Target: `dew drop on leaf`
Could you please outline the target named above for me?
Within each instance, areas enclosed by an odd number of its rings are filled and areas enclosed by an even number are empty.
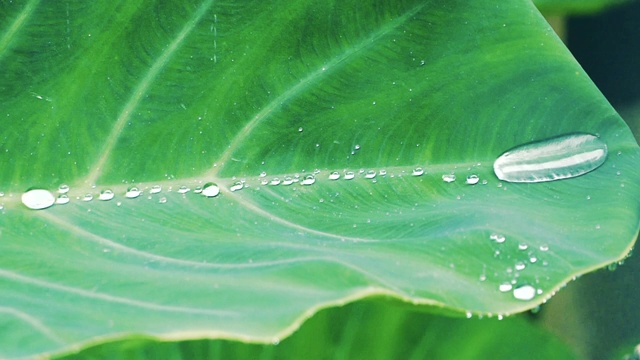
[[[494,233],[490,235],[490,239],[495,241],[497,243],[503,243],[506,241],[506,237],[500,234],[499,234]]]
[[[160,193],[162,189],[160,185],[155,185],[150,189],[150,193],[153,194],[155,194]]]
[[[85,194],[81,199],[83,201],[88,202],[93,200],[93,195],[89,193]]]
[[[282,184],[283,185],[287,186],[293,184],[294,181],[292,177],[288,176],[287,176],[283,179]]]
[[[573,133],[518,146],[502,154],[494,163],[494,172],[499,179],[509,182],[545,182],[576,177],[587,173],[596,169],[605,162],[607,155],[607,146],[601,139],[594,135],[583,133]]]
[[[529,285],[524,285],[519,287],[518,287],[513,290],[513,295],[516,299],[526,301],[533,299],[536,293],[536,289],[533,286]]]
[[[455,181],[456,180],[456,176],[452,174],[445,174],[443,175],[442,176],[442,180],[445,182],[450,183]]]
[[[159,199],[159,203],[161,204],[165,204],[167,202],[167,198],[166,197],[162,197]]]
[[[68,195],[66,194],[60,194],[57,198],[55,202],[58,205],[62,205],[66,204],[70,202],[70,199]]]
[[[228,189],[233,192],[238,191],[244,188],[244,183],[240,182],[242,181],[237,181]]]
[[[412,176],[422,176],[424,173],[424,169],[420,167],[416,167],[412,172]]]
[[[337,180],[341,177],[340,176],[339,172],[335,171],[333,172],[329,175],[329,180]]]
[[[29,208],[36,210],[43,209],[47,208],[51,206],[55,203],[55,197],[49,191],[42,189],[33,189],[24,193],[21,198],[23,204]]]
[[[365,178],[370,179],[371,179],[375,178],[377,174],[375,170],[368,170],[365,174]]]
[[[112,190],[107,189],[102,191],[101,192],[98,198],[99,200],[104,201],[112,200],[114,198],[114,194]]]
[[[478,176],[474,174],[475,175],[469,175],[466,180],[466,184],[473,185],[477,184],[479,182],[479,178]]]
[[[134,186],[135,187],[129,187],[125,195],[126,198],[130,198],[130,199],[139,197],[141,194],[141,190],[140,192],[139,188]]]
[[[178,193],[183,194],[184,194],[190,191],[190,189],[186,186],[182,185],[184,186],[180,186],[178,190]]]
[[[314,175],[308,175],[299,183],[302,185],[310,185],[314,184],[316,180]]]
[[[503,292],[507,292],[512,290],[512,284],[509,282],[505,282],[499,285],[499,291]]]
[[[349,180],[354,179],[355,175],[355,173],[351,171],[345,173],[344,178],[345,180]]]
[[[64,184],[63,184],[59,186],[58,191],[60,194],[64,194],[69,192],[70,188],[68,185]]]
[[[276,177],[277,178],[273,178],[269,183],[269,185],[274,186],[280,185],[281,181],[280,179]]]
[[[220,190],[216,183],[210,182],[204,185],[201,191],[201,194],[206,197],[213,197],[217,196],[220,192]]]

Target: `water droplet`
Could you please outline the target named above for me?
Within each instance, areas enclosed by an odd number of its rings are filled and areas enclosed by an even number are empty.
[[[160,185],[154,185],[150,190],[150,194],[156,194],[161,192],[161,190],[162,190]]]
[[[42,189],[34,189],[26,192],[22,195],[22,203],[30,209],[38,210],[47,208],[55,203],[56,201],[55,197],[49,191]]]
[[[371,179],[375,178],[377,174],[375,170],[368,170],[364,175],[366,179]]]
[[[549,246],[545,244],[543,244],[539,246],[540,251],[541,251],[545,252],[549,250]]]
[[[64,184],[63,184],[59,186],[58,191],[60,194],[64,194],[69,192],[70,188],[68,185]]]
[[[502,154],[494,163],[494,172],[499,179],[510,182],[540,182],[557,180],[576,177],[587,173],[599,167],[605,162],[607,155],[607,145],[595,135],[580,133],[574,133],[518,146]]]
[[[287,176],[283,179],[282,184],[283,185],[287,186],[292,184],[294,181],[292,177],[288,176]]]
[[[495,241],[497,243],[504,243],[506,240],[505,236],[498,234],[494,233],[490,235],[490,239]]]
[[[523,243],[522,243],[518,245],[518,249],[521,250],[526,250],[528,249],[528,245]]]
[[[382,176],[386,176],[387,172],[387,171],[383,169],[379,171],[379,175]]]
[[[115,195],[114,194],[112,190],[107,189],[102,191],[101,192],[98,198],[98,199],[102,201],[107,201],[113,199]]]
[[[344,178],[345,180],[349,180],[354,179],[355,175],[355,173],[351,171],[349,171],[345,173]]]
[[[274,186],[279,185],[281,182],[282,181],[278,178],[274,178],[270,181],[269,185]]]
[[[137,188],[139,187],[132,186],[134,187],[129,187],[125,195],[126,197],[132,199],[132,198],[136,198],[141,195],[142,192]]]
[[[329,180],[337,180],[341,177],[340,176],[339,172],[335,171],[333,172],[329,175]]]
[[[81,199],[82,201],[87,202],[92,201],[93,199],[93,195],[90,193],[88,193],[84,195]]]
[[[356,144],[354,147],[354,150],[360,150],[361,146],[360,148],[360,145]]]
[[[479,182],[479,178],[477,175],[473,174],[474,175],[469,175],[466,180],[466,184],[473,185],[477,184]]]
[[[269,184],[269,180],[266,179],[262,179],[260,182],[261,185],[267,185]]]
[[[499,291],[503,292],[507,292],[511,290],[512,288],[512,284],[509,282],[503,282],[503,283],[499,285]]]
[[[467,316],[465,317],[469,319],[472,318],[473,314],[471,313],[473,312],[467,311],[465,315]]]
[[[533,299],[536,293],[536,289],[533,286],[529,285],[525,285],[518,287],[513,290],[513,295],[516,299],[521,300],[527,301]]]
[[[310,185],[314,184],[316,180],[314,175],[308,175],[299,183],[302,185]]]
[[[240,181],[236,182],[228,189],[233,192],[240,190],[244,188],[244,183]]]
[[[258,176],[262,178],[267,176],[267,173],[263,171],[264,172],[259,173],[261,174]]]
[[[413,170],[411,175],[414,176],[422,176],[424,173],[424,169],[420,167],[418,167]]]
[[[532,264],[537,262],[538,260],[536,256],[531,256],[529,259],[530,263],[532,263]]]
[[[184,186],[180,186],[179,190],[178,188],[178,193],[183,194],[187,193],[191,190],[188,187],[183,185]]]
[[[442,176],[442,180],[445,182],[450,183],[455,181],[456,180],[456,176],[452,174],[445,174],[443,175]]]
[[[521,262],[517,262],[514,267],[515,269],[515,270],[519,271],[524,270],[526,266],[525,263]]]
[[[616,262],[609,264],[607,267],[608,270],[611,271],[615,271],[617,268],[618,267],[618,263]]]
[[[303,132],[304,129],[301,127],[299,127],[298,130],[298,132]]]
[[[70,201],[70,199],[67,194],[60,194],[56,200],[55,203],[59,205],[63,205],[69,203]]]
[[[220,191],[218,185],[212,182],[207,182],[203,187],[201,191],[201,194],[206,197],[214,197],[218,195]]]
[[[159,199],[159,203],[162,204],[166,203],[167,202],[167,198],[166,197],[162,197]]]

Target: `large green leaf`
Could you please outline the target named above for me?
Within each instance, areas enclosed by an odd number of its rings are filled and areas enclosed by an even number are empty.
[[[139,333],[167,339],[211,337],[269,342],[286,336],[318,309],[380,293],[448,312],[504,315],[529,309],[543,302],[571,278],[625,256],[639,230],[638,147],[630,132],[529,1],[405,1],[345,2],[277,1],[263,2],[163,1],[0,2],[0,95],[2,107],[0,190],[4,192],[0,229],[0,357],[13,357],[49,353]],[[601,168],[581,177],[544,183],[516,184],[499,182],[492,171],[493,160],[512,146],[574,132],[596,133],[608,146],[609,157]],[[34,186],[54,191],[62,184],[70,184],[70,203],[35,212],[20,204],[21,193]],[[534,298],[526,302],[498,288],[504,283],[536,289]],[[211,199],[194,193],[195,186],[215,181],[222,192]],[[295,175],[301,176],[292,186],[261,184]],[[133,183],[145,191],[136,200],[123,197]],[[108,188],[117,195],[113,201],[97,201],[98,193]],[[464,184],[468,175],[480,176],[478,185]],[[458,181],[442,182],[441,175],[455,173]],[[313,185],[300,185],[308,174],[315,174]],[[417,166],[427,171],[423,176],[410,176]],[[490,239],[493,233],[507,238],[502,244]],[[355,180],[346,180],[343,171],[355,171]],[[332,171],[340,172],[341,180],[328,180]],[[184,195],[177,191],[181,185],[192,189]],[[90,192],[94,200],[81,201]]]

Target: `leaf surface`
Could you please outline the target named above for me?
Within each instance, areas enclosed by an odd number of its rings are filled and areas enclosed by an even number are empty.
[[[638,232],[639,198],[638,146],[629,130],[564,47],[537,10],[527,1],[490,2],[434,1],[316,2],[115,1],[55,3],[32,1],[0,3],[0,101],[3,105],[0,172],[3,210],[0,219],[0,357],[14,357],[54,353],[85,344],[140,334],[166,339],[221,338],[270,342],[288,335],[318,309],[376,295],[388,295],[446,313],[509,314],[536,307],[574,277],[624,257]],[[576,132],[595,134],[608,146],[609,156],[601,168],[580,177],[545,183],[523,184],[500,183],[491,166],[501,153],[520,144]],[[34,186],[55,192],[60,184],[68,184],[70,203],[37,212],[20,204],[21,193]],[[221,192],[211,199],[195,192],[211,181]],[[536,291],[531,300],[518,300],[513,290],[526,286]],[[131,185],[144,192],[133,200],[124,196]],[[116,195],[112,201],[99,201],[100,192],[109,189]],[[479,176],[478,185],[464,183],[469,175]],[[445,183],[441,176],[454,174],[457,180]],[[334,171],[341,179],[329,180]]]

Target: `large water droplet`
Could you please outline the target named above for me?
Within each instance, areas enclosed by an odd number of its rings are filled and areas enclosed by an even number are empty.
[[[315,175],[308,175],[299,183],[302,185],[310,185],[314,184],[316,180],[314,176]]]
[[[582,133],[573,133],[522,145],[514,148],[501,155],[494,163],[494,172],[499,179],[510,182],[540,182],[557,180],[576,177],[596,169],[605,162],[607,155],[607,146],[601,139],[594,135]]]
[[[337,180],[341,177],[340,176],[339,172],[335,171],[333,172],[329,175],[329,180]]]
[[[114,194],[112,190],[107,189],[102,191],[101,192],[98,198],[99,200],[106,201],[113,199],[115,195]]]
[[[214,197],[218,195],[220,191],[218,185],[212,182],[209,182],[204,185],[201,192],[202,195],[208,197]]]
[[[521,300],[527,301],[533,299],[536,293],[536,289],[533,286],[529,285],[525,285],[518,287],[513,290],[513,295],[516,299]]]
[[[136,198],[141,195],[142,192],[140,191],[138,187],[132,186],[134,187],[129,187],[125,195],[128,198],[133,199],[131,198]]]
[[[54,204],[56,200],[52,193],[46,190],[42,189],[34,189],[26,192],[22,195],[21,199],[24,205],[31,209],[35,209],[36,210],[48,208]]]

